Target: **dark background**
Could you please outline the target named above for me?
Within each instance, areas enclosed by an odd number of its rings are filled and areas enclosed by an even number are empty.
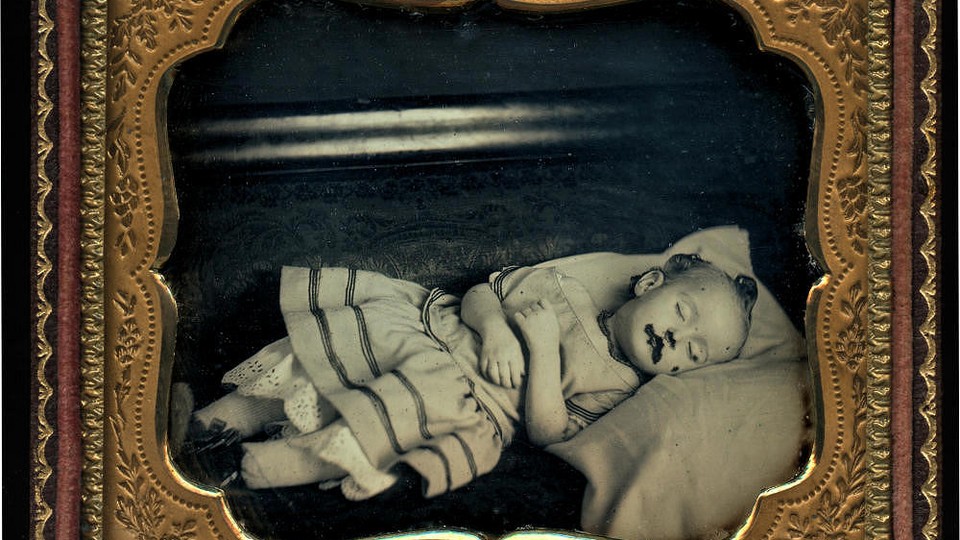
[[[769,285],[800,328],[807,291],[819,272],[805,249],[802,228],[812,142],[812,88],[798,67],[776,56],[759,52],[748,26],[730,9],[714,2],[651,2],[575,15],[526,17],[483,6],[450,16],[407,14],[331,3],[289,0],[256,3],[239,19],[223,50],[203,54],[180,65],[165,106],[180,216],[177,244],[162,271],[177,301],[179,312],[173,379],[190,382],[201,404],[223,394],[218,382],[225,371],[285,332],[277,304],[280,265],[342,265],[374,270],[459,293],[503,265],[534,263],[572,254],[598,251],[655,252],[699,228],[736,223],[750,231],[756,272]],[[510,448],[495,472],[452,494],[424,502],[413,481],[360,506],[310,487],[252,493],[239,488],[227,491],[240,521],[256,535],[296,535],[308,530],[329,539],[444,525],[500,533],[525,525],[576,528],[583,482],[579,474],[554,458],[520,443]],[[406,125],[398,114],[426,110],[493,111],[494,118],[476,126]],[[342,117],[361,119],[380,114],[389,120],[368,128],[290,128],[294,119]],[[478,131],[509,135],[513,129],[531,133],[506,144],[469,145]],[[408,141],[404,152],[366,152],[359,143],[375,138]],[[338,143],[337,153],[286,155],[290,150],[326,148]],[[223,129],[224,121],[245,121],[244,128]],[[429,146],[433,136],[460,143]]]
[[[27,538],[29,533],[31,500],[30,481],[33,461],[30,454],[33,444],[30,429],[33,407],[30,406],[32,385],[24,382],[34,380],[31,343],[33,314],[30,301],[33,289],[31,285],[30,226],[34,216],[31,203],[32,186],[30,168],[34,156],[29,135],[33,119],[31,52],[35,44],[30,17],[34,1],[8,2],[2,5],[2,55],[4,74],[2,103],[4,150],[0,175],[2,179],[2,289],[3,453],[2,497],[3,495],[3,538]]]
[[[207,53],[185,63],[176,75],[166,109],[180,215],[178,239],[170,261],[162,269],[181,306],[180,355],[231,364],[261,345],[250,336],[284,333],[279,318],[254,314],[275,310],[278,267],[284,264],[357,266],[460,292],[502,265],[532,263],[571,254],[596,251],[653,252],[704,226],[738,224],[751,232],[756,270],[800,327],[807,291],[818,273],[803,244],[803,212],[812,142],[812,89],[797,67],[776,56],[759,52],[747,26],[732,11],[716,3],[647,2],[580,15],[528,18],[482,7],[454,16],[411,15],[335,4],[297,1],[257,3],[239,19],[224,50]],[[483,128],[505,134],[516,128],[563,134],[561,142],[520,139],[510,144],[374,154],[360,152],[290,158],[280,153],[292,147],[379,137],[424,137],[447,132],[386,123],[364,130],[285,130],[215,131],[217,121],[244,120],[251,125],[280,118],[459,108],[467,111],[506,106],[575,107],[581,116],[572,120],[556,114],[534,121],[507,113]],[[253,146],[268,150],[258,158],[244,161],[239,155]],[[470,137],[469,125],[452,134],[451,139]]]

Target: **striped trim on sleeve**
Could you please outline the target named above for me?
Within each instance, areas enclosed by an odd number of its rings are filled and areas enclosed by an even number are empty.
[[[588,425],[596,421],[608,411],[593,411],[586,409],[569,398],[565,403],[567,411],[570,416],[578,419]]]
[[[504,268],[500,271],[491,276],[490,286],[501,302],[505,299],[504,287],[504,281],[517,270],[521,268],[520,266],[513,265]]]

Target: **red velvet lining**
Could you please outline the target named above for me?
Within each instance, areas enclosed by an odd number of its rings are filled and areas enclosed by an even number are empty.
[[[892,279],[893,291],[892,360],[892,502],[892,537],[905,539],[912,537],[912,496],[912,431],[913,411],[912,386],[913,366],[912,343],[913,335],[912,304],[913,288],[911,267],[914,250],[912,244],[912,180],[914,145],[914,113],[913,109],[914,69],[913,60],[914,0],[894,1],[893,70],[893,109],[892,202]]]
[[[55,539],[60,540],[74,540],[80,537],[80,502],[82,455],[79,396],[80,387],[79,364],[80,347],[79,214],[80,178],[79,84],[80,80],[79,0],[62,0],[56,3],[57,59],[58,82],[59,144],[58,153],[59,165],[57,223],[58,246],[57,355],[57,404],[58,455],[56,468]]]

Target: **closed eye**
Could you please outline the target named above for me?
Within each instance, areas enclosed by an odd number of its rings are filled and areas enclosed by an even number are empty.
[[[700,363],[706,359],[706,356],[699,345],[696,344],[692,341],[687,341],[687,350],[689,359],[695,363]]]
[[[692,302],[690,298],[685,295],[680,295],[675,304],[675,309],[678,317],[682,322],[689,323],[693,321],[697,318],[697,310],[695,302]]]

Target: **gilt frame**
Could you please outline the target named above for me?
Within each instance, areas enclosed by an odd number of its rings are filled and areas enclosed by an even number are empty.
[[[173,324],[169,297],[152,268],[170,252],[175,215],[168,168],[160,156],[165,137],[155,104],[165,91],[162,74],[174,63],[218,45],[249,0],[186,0],[172,10],[134,0],[100,0],[82,3],[80,121],[80,332],[80,523],[85,538],[228,538],[241,534],[226,514],[222,497],[177,480],[157,434],[150,396],[162,392],[157,366],[166,325]],[[808,333],[819,357],[818,446],[803,478],[761,495],[747,526],[736,534],[744,538],[844,537],[878,539],[891,537],[893,505],[891,442],[892,307],[893,151],[892,4],[887,0],[726,0],[752,24],[761,48],[790,57],[804,68],[817,86],[817,130],[807,211],[807,243],[827,274],[810,294]],[[937,305],[936,104],[931,88],[940,80],[936,56],[936,2],[922,1],[928,35],[921,48],[930,60],[924,88],[929,110],[920,130],[927,142],[921,176],[928,192],[920,213],[928,231],[917,249],[927,265],[926,280],[916,286],[927,313],[917,327],[927,346],[919,377],[928,389],[920,415],[928,428],[925,440],[919,442],[929,473],[918,494],[934,509],[938,492],[936,403]],[[39,120],[37,234],[37,382],[40,387],[34,485],[35,535],[41,538],[54,510],[44,494],[46,482],[56,471],[45,457],[45,445],[58,427],[44,410],[53,393],[44,368],[52,356],[46,321],[54,307],[41,284],[54,269],[47,254],[52,223],[42,202],[54,183],[44,164],[55,144],[45,134],[45,118],[54,102],[43,90],[38,93]],[[619,1],[501,0],[501,8],[528,11],[578,10]],[[133,521],[116,517],[126,485],[151,502],[152,514]],[[456,9],[462,1],[385,0],[379,4],[408,9]],[[40,49],[44,50],[55,26],[46,5],[39,5]],[[936,538],[941,526],[934,510],[920,526],[925,538]],[[55,65],[40,52],[38,88]]]

